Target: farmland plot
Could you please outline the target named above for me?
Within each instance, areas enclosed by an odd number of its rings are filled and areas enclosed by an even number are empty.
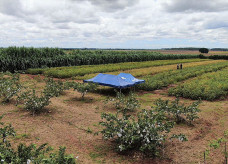
[[[219,98],[228,94],[228,70],[227,68],[216,72],[208,73],[198,77],[193,80],[186,82],[185,83],[178,86],[179,87],[171,88],[169,90],[169,95],[181,96],[182,97],[193,99],[198,99],[200,98],[206,100],[213,100]]]

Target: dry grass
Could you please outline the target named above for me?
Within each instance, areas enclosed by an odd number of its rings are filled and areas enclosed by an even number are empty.
[[[173,132],[180,132],[186,134],[189,140],[190,141],[182,143],[175,141],[167,143],[165,159],[145,159],[140,154],[136,153],[129,155],[120,155],[114,152],[112,142],[103,141],[100,135],[94,137],[94,133],[100,129],[97,123],[101,120],[99,115],[103,112],[115,112],[115,110],[111,108],[103,108],[103,101],[106,95],[106,92],[94,93],[89,93],[83,102],[80,98],[80,94],[73,91],[66,91],[65,94],[59,97],[50,99],[52,103],[47,107],[47,112],[34,116],[24,110],[22,106],[16,107],[14,105],[14,101],[6,105],[0,105],[0,114],[5,114],[3,120],[8,123],[12,123],[18,133],[16,142],[37,143],[35,144],[47,143],[57,149],[61,145],[67,147],[67,152],[79,157],[79,162],[82,163],[161,163],[197,163],[203,161],[203,152],[211,139],[221,136],[223,132],[228,126],[228,100],[212,102],[203,101],[199,108],[203,111],[200,114],[200,119],[195,122],[195,126],[191,127],[184,125],[179,125],[174,128]],[[162,92],[144,92],[138,91],[139,99],[143,108],[149,108],[157,98],[174,99],[174,97],[168,97]],[[44,84],[34,76],[22,75],[22,79],[23,83],[31,86],[37,84],[38,88],[42,88]],[[209,163],[218,163],[221,158],[221,154],[216,154],[215,158],[211,159]],[[191,100],[181,99],[182,102],[191,103]]]

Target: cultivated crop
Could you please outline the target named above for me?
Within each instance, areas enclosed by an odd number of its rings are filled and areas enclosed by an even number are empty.
[[[138,88],[144,90],[150,91],[162,88],[162,87],[166,87],[171,84],[191,78],[204,74],[204,73],[213,72],[220,70],[226,67],[228,67],[228,63],[226,62],[223,62],[219,63],[211,64],[199,66],[186,68],[182,70],[172,70],[165,72],[159,73],[152,76],[146,76],[142,78],[146,81],[146,82],[142,84],[138,85]]]
[[[158,66],[174,64],[182,62],[183,63],[196,62],[205,61],[207,60],[197,59],[185,59],[183,60],[166,60],[139,62],[131,62],[114,64],[94,65],[90,65],[70,67],[59,67],[53,68],[47,69],[49,68],[43,69],[29,69],[27,72],[31,74],[38,74],[42,73],[48,76],[62,78],[68,78],[76,76],[82,76],[93,73],[100,73],[117,71],[121,71],[134,69],[139,68],[145,68],[154,66]]]
[[[16,134],[13,127],[10,125],[5,125],[4,122],[0,122],[0,159],[1,163],[11,163],[20,164],[25,163],[30,164],[28,163],[45,164],[64,164],[62,163],[71,164],[75,164],[76,162],[74,156],[65,154],[65,147],[60,147],[58,153],[52,152],[50,151],[54,150],[46,144],[43,144],[38,147],[34,144],[27,145],[23,143],[19,143],[19,145],[11,144],[9,139],[7,138],[11,137],[11,141],[13,136],[14,138]],[[3,119],[1,115],[0,120]]]
[[[78,50],[67,53],[60,49],[56,48],[36,48],[14,47],[0,49],[0,71],[8,71],[13,72],[16,70],[26,70],[29,68],[57,67],[64,66],[87,65],[114,63],[126,62],[143,61],[158,60],[175,59],[198,58],[198,55],[164,55],[158,52],[144,51],[120,51],[84,50]]]
[[[9,73],[1,73],[0,76],[0,96],[3,100],[3,102],[9,102],[11,98],[17,94],[21,89],[22,86],[20,85],[19,80],[19,74],[12,74],[8,72]]]
[[[103,113],[101,117],[105,120],[99,123],[105,128],[101,132],[104,139],[110,139],[115,141],[116,145],[116,149],[120,152],[125,152],[132,149],[141,151],[147,155],[151,156],[155,156],[159,155],[159,154],[162,149],[170,131],[173,127],[173,122],[168,121],[165,115],[161,112],[156,113],[151,110],[144,110],[139,112],[136,119],[135,119],[129,115],[121,114],[123,115],[119,115],[118,111],[116,114],[111,114]],[[172,137],[178,138],[182,141],[186,139],[184,135],[180,134],[181,135],[173,135]]]
[[[180,123],[181,122],[186,121],[190,124],[192,124],[192,121],[199,118],[197,114],[198,114],[199,111],[200,113],[200,109],[198,109],[198,104],[199,106],[200,101],[195,102],[188,106],[183,105],[185,104],[180,104],[179,102],[179,98],[177,98],[177,99],[173,101],[170,104],[169,100],[165,100],[159,99],[155,101],[155,106],[151,108],[153,108],[156,112],[163,112],[169,116],[170,117],[174,119],[176,123]]]
[[[228,70],[227,68],[216,72],[210,73],[205,74],[194,79],[195,80],[188,81],[174,88],[169,89],[169,95],[181,96],[182,97],[193,99],[198,99],[200,98],[206,100],[214,100],[222,97],[227,95],[228,93]]]
[[[119,112],[127,113],[128,112],[132,112],[139,108],[140,107],[140,103],[139,102],[136,98],[136,97],[135,93],[131,92],[130,92],[128,96],[125,96],[123,93],[116,91],[116,96],[117,97],[113,98],[108,97],[105,102],[107,105],[107,103],[111,103]]]

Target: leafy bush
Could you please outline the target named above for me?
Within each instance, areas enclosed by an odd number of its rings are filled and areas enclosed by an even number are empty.
[[[100,122],[100,125],[104,126],[104,129],[99,133],[102,133],[104,139],[109,139],[114,140],[117,145],[116,149],[120,152],[124,152],[132,149],[141,151],[146,154],[150,156],[157,156],[161,150],[165,141],[167,140],[168,134],[173,126],[173,122],[168,121],[164,113],[160,112],[156,113],[153,111],[144,110],[139,112],[136,119],[127,115],[123,114],[120,116],[118,112],[115,114],[108,114],[104,113],[100,116],[107,121]],[[183,141],[187,140],[184,135],[180,134],[181,135],[174,135],[170,138],[178,138]]]
[[[140,107],[140,103],[139,102],[136,98],[136,95],[132,92],[130,92],[128,96],[125,96],[123,93],[119,92],[116,91],[116,97],[114,98],[110,98],[108,97],[105,102],[106,103],[112,102],[115,107],[117,110],[122,112],[125,113],[129,111],[132,112],[136,110],[136,109]]]
[[[16,149],[15,150],[16,145],[12,146],[9,140],[8,141],[8,137],[13,136],[15,136],[15,132],[13,127],[10,125],[6,125],[5,126],[3,122],[0,122],[0,159],[1,163],[9,163],[20,164],[25,163],[46,164],[64,164],[62,163],[69,164],[74,164],[76,163],[75,158],[71,155],[66,155],[65,152],[65,147],[60,147],[58,153],[54,153],[50,151],[54,150],[50,147],[47,147],[47,144],[42,144],[42,145],[38,147],[34,144],[31,144],[27,146],[23,143],[18,144]],[[2,119],[1,115],[0,119]]]
[[[3,102],[9,102],[11,98],[15,95],[20,91],[22,86],[20,85],[19,78],[19,74],[3,73],[1,73],[0,76],[0,95],[3,99]]]
[[[77,90],[80,94],[81,92],[82,98],[83,100],[84,98],[84,96],[88,93],[86,92],[90,92],[96,90],[97,86],[97,84],[91,83],[82,83],[71,81],[73,82],[67,82],[65,83],[65,87],[69,89],[72,88],[75,90]]]
[[[35,89],[31,89],[33,90],[28,90],[20,94],[18,98],[18,103],[21,102],[24,104],[26,110],[31,111],[34,117],[35,113],[40,112],[42,111],[44,107],[49,105],[51,96],[49,96],[54,94],[50,93],[46,93],[48,94],[41,93],[40,97],[38,94],[37,94]]]
[[[200,113],[200,109],[198,109],[198,104],[199,106],[200,101],[194,102],[190,105],[188,106],[183,105],[185,104],[180,104],[179,102],[179,98],[176,99],[170,103],[170,101],[169,100],[165,100],[159,99],[155,101],[155,107],[151,107],[157,112],[163,112],[169,116],[171,116],[171,118],[175,119],[175,122],[178,123],[182,122],[184,120],[188,121],[191,124],[195,119],[199,118],[197,114],[198,114],[199,111]]]
[[[47,78],[46,80],[45,78],[46,86],[44,90],[45,95],[47,95],[51,97],[55,97],[53,96],[57,97],[66,89],[63,82],[59,80],[57,81],[56,81],[51,78]]]

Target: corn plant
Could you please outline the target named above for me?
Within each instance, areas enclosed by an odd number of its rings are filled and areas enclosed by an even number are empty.
[[[12,74],[8,72],[9,73],[1,73],[0,76],[0,95],[2,98],[4,103],[5,102],[9,102],[12,97],[14,96],[20,91],[22,87],[19,81],[20,80],[19,78],[19,74]]]
[[[146,51],[118,51],[96,50],[79,50],[71,51],[67,53],[61,49],[55,48],[37,48],[15,47],[7,47],[9,48],[4,48],[0,50],[0,71],[8,71],[13,72],[17,70],[26,70],[30,68],[34,68],[57,67],[64,66],[87,65],[92,65],[112,63],[130,62],[139,61],[147,61],[175,59],[179,59],[198,58],[198,55],[184,55],[166,54],[162,54],[158,52]]]

